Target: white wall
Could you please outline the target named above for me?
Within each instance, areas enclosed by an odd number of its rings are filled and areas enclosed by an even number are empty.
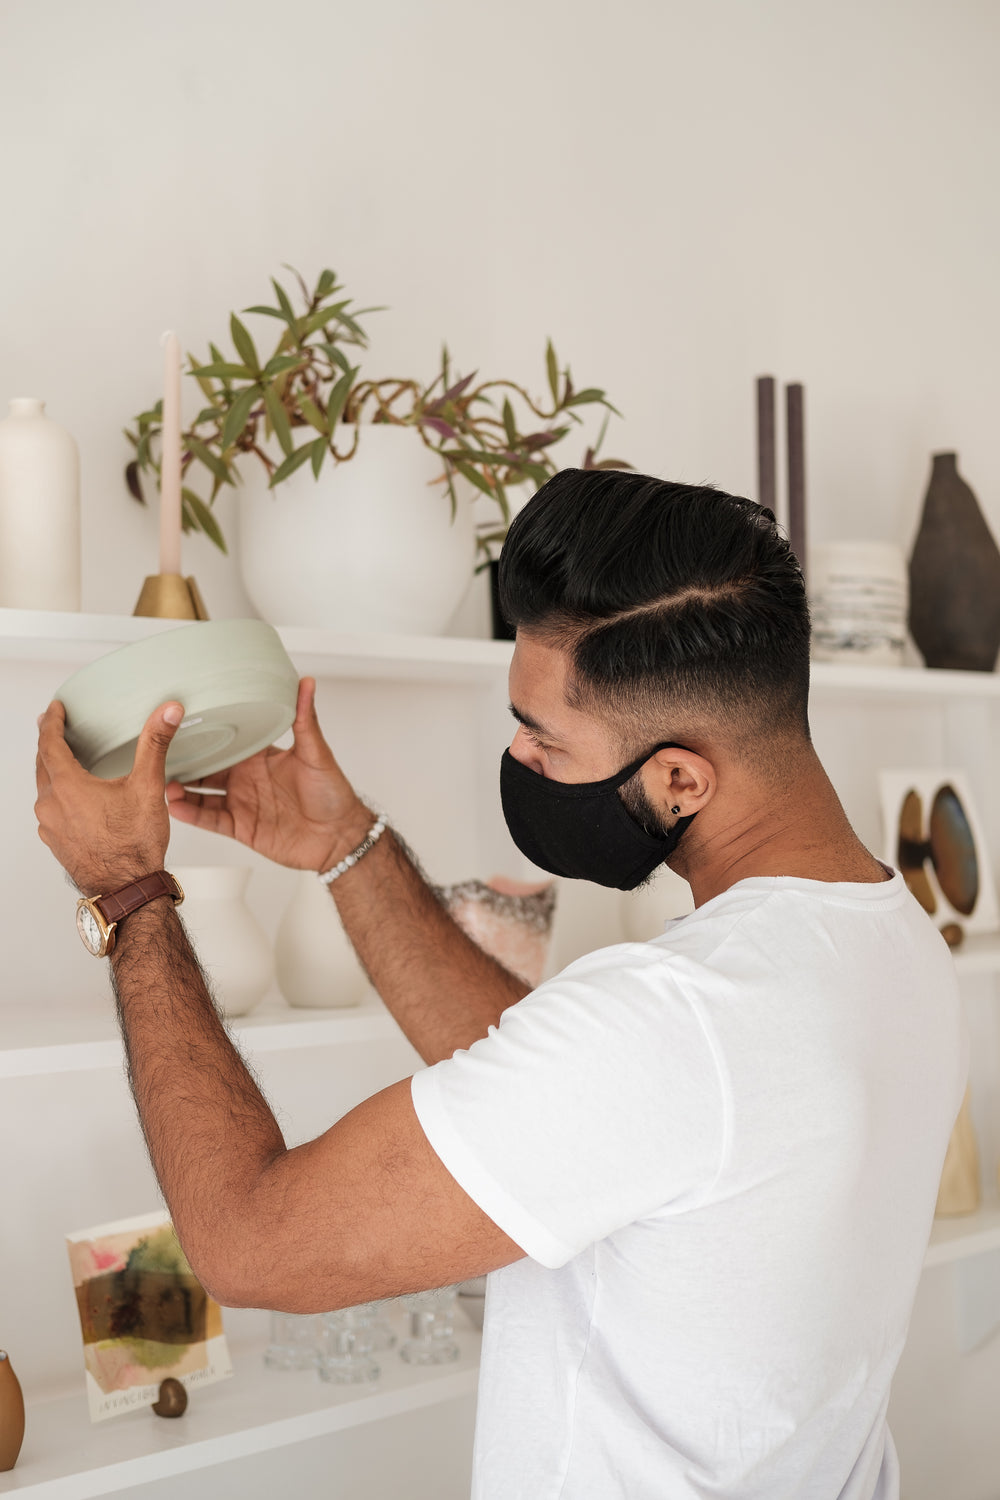
[[[3,0],[0,57],[4,227],[0,242],[0,396],[41,393],[82,444],[86,514],[86,604],[128,610],[155,555],[153,521],[124,496],[120,428],[160,390],[160,331],[173,325],[194,350],[227,333],[228,311],[262,299],[280,262],[336,267],[360,302],[392,309],[373,318],[372,372],[431,373],[443,338],[462,367],[517,376],[543,389],[542,349],[549,333],[582,381],[604,383],[628,419],[612,442],[642,468],[753,492],[752,378],[763,371],[807,382],[812,535],[911,539],[932,449],[951,445],[1000,530],[1000,449],[994,440],[998,371],[997,6],[974,0],[719,0],[698,6],[666,0],[385,1],[377,6],[306,0],[285,9],[257,0]],[[200,538],[186,552],[218,615],[241,605],[240,589]]]
[[[368,372],[430,375],[444,338],[460,365],[543,385],[542,350],[549,334],[581,383],[602,383],[627,417],[608,445],[655,473],[754,493],[752,379],[762,371],[807,383],[810,524],[814,540],[859,536],[910,542],[933,449],[951,446],[1000,532],[1000,447],[995,440],[1000,348],[997,59],[1000,7],[977,0],[709,0],[506,0],[383,0],[378,6],[306,0],[282,8],[259,0],[4,0],[0,10],[0,204],[0,398],[37,393],[79,440],[83,461],[86,607],[128,612],[155,559],[155,520],[125,496],[121,428],[159,393],[161,330],[173,326],[193,350],[225,337],[229,311],[267,297],[269,275],[289,260],[311,275],[332,264],[361,304],[380,303]],[[904,1365],[896,1422],[914,1454],[909,1494],[995,1497],[998,1448],[988,1419],[962,1424],[956,1405],[972,1368],[954,1355],[940,1274],[918,1303],[913,1363]],[[198,537],[184,554],[216,616],[247,610],[236,569]],[[958,1472],[958,1434],[968,1459],[962,1483],[930,1480],[922,1455],[941,1430],[940,1475]],[[996,1347],[975,1355],[979,1390],[999,1376]]]

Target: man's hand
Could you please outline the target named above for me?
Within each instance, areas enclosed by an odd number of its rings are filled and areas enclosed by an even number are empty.
[[[324,739],[315,713],[315,680],[306,677],[300,682],[292,748],[283,751],[272,746],[243,762],[187,788],[173,781],[166,787],[170,814],[177,820],[232,837],[279,864],[299,869],[326,870],[361,842],[372,822],[372,814],[355,794]]]
[[[163,867],[170,833],[165,797],[165,762],[168,749],[183,715],[183,707],[175,702],[162,705],[152,714],[140,734],[130,775],[105,781],[88,773],[74,757],[64,738],[65,709],[57,700],[41,716],[36,772],[37,798],[35,806],[40,836],[82,892],[89,896],[112,892]]]

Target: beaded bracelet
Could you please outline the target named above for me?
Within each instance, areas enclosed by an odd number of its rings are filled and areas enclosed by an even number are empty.
[[[387,826],[384,814],[379,814],[375,822],[360,845],[327,872],[318,874],[319,880],[327,886],[344,874],[375,846]]]

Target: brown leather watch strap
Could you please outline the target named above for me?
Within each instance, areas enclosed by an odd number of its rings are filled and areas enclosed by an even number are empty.
[[[163,896],[169,896],[177,903],[183,898],[180,888],[172,875],[162,870],[151,874],[110,894],[99,897],[93,903],[109,924],[118,922],[151,901]]]

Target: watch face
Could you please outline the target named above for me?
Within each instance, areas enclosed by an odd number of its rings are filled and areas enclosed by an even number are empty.
[[[78,931],[85,945],[93,955],[100,956],[103,944],[103,935],[100,927],[93,913],[86,904],[81,903],[77,908],[76,921]]]

